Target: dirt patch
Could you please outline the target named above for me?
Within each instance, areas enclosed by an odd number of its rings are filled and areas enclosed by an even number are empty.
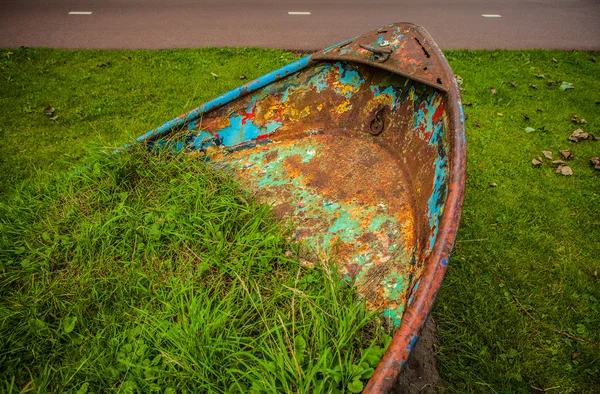
[[[436,325],[432,317],[430,317],[409,359],[407,364],[399,377],[395,387],[391,392],[395,394],[415,394],[419,393],[428,394],[440,393],[442,391],[441,379],[437,370],[436,357],[439,347],[438,343]]]

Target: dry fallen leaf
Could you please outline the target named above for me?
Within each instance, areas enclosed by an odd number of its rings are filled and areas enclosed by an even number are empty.
[[[491,92],[492,95],[496,95],[497,94],[497,90],[493,88],[492,87]]]
[[[535,76],[539,79],[543,79],[545,78],[544,74],[538,74]]]
[[[44,109],[44,113],[48,116],[52,116],[54,114],[55,110],[53,107],[48,105]]]
[[[583,140],[595,140],[596,138],[591,134],[585,132],[580,128],[576,129],[578,130],[573,131],[573,132],[568,138],[568,140],[575,142],[579,142]]]
[[[535,159],[532,160],[532,165],[535,166],[540,166],[542,164],[542,160],[540,156],[539,158]]]
[[[517,87],[517,85],[513,80],[510,84],[512,88],[513,86],[513,88]]]
[[[553,57],[552,60],[552,62],[557,63],[558,63],[558,60],[557,59]]]
[[[213,76],[215,78],[219,77],[218,76],[218,75],[212,72],[210,73],[212,77]]]
[[[543,150],[542,153],[547,159],[552,160],[552,153],[551,151]]]
[[[576,124],[587,124],[587,121],[584,119],[579,119],[578,115],[574,115],[571,121]]]
[[[495,182],[491,182],[493,183],[489,183],[489,187],[490,187],[494,188],[498,186]]]
[[[568,149],[566,150],[559,150],[560,155],[566,160],[572,159],[574,157],[573,153],[569,150]]]
[[[534,84],[530,84],[529,87],[533,89],[537,89],[537,86]]]
[[[562,160],[556,160],[551,162],[553,163],[551,164],[556,165],[562,165],[567,164]]]
[[[558,174],[565,175],[563,176],[568,176],[573,175],[573,171],[572,170],[569,166],[563,165],[562,164],[557,167],[556,172]]]
[[[593,165],[596,170],[600,170],[600,157],[595,157],[590,159],[591,164]]]
[[[482,126],[478,123],[480,122],[475,121],[477,122],[474,122],[474,125],[479,128]]]

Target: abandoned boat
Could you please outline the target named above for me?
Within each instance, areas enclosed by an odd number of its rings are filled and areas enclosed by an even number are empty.
[[[248,83],[164,124],[140,137],[137,141],[191,152],[221,168],[228,168],[245,187],[252,189],[260,201],[270,204],[278,217],[292,220],[296,239],[312,247],[315,255],[335,260],[343,276],[352,281],[370,308],[377,310],[396,328],[392,343],[364,392],[387,392],[405,363],[426,321],[446,270],[460,219],[464,191],[466,154],[463,112],[455,78],[441,51],[422,27],[399,22],[331,46]]]

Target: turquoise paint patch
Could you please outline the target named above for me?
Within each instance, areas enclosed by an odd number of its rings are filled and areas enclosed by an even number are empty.
[[[350,65],[346,65],[344,67],[339,63],[337,63],[336,66],[340,67],[340,76],[339,81],[343,84],[352,86],[355,92],[359,90],[361,85],[365,82],[356,69],[349,69]],[[346,99],[352,97],[353,93],[354,92],[346,91],[345,95]],[[341,93],[341,90],[336,87],[335,89],[337,93]]]
[[[340,55],[345,55],[351,52],[357,51],[356,50],[356,46],[354,45],[349,45],[339,50]]]
[[[332,65],[328,64],[324,66],[322,70],[308,81],[309,87],[314,88],[315,92],[320,92],[325,89],[332,89],[337,93],[349,99],[355,92],[359,90],[362,85],[365,81],[360,75],[356,68],[348,64],[338,62]],[[334,86],[330,86],[330,75],[332,67],[339,71],[339,85]],[[343,88],[349,86],[353,89]]]
[[[428,208],[427,215],[429,222],[431,232],[428,242],[428,249],[426,253],[431,251],[436,241],[448,191],[447,185],[449,173],[447,158],[445,156],[446,148],[444,145],[444,135],[445,131],[443,119],[441,119],[434,123],[433,118],[438,107],[433,105],[435,101],[439,106],[442,102],[438,101],[439,93],[434,93],[433,95],[427,96],[418,104],[417,96],[415,99],[415,107],[414,117],[415,131],[419,137],[425,139],[429,138],[428,145],[437,147],[438,155],[434,163],[435,168],[433,181],[434,185],[433,191],[428,200]],[[412,87],[413,91],[416,97],[416,89]],[[426,91],[427,87],[423,87]]]
[[[428,214],[430,226],[433,232],[433,236],[430,237],[429,242],[429,250],[433,248],[439,229],[439,224],[442,215],[447,192],[446,184],[448,172],[447,169],[447,161],[446,157],[438,156],[435,162],[435,167],[434,190],[428,201]]]
[[[199,120],[197,119],[195,120],[194,120],[188,124],[187,129],[189,131],[190,131],[196,128],[196,126]]]
[[[269,134],[273,132],[283,125],[282,124],[281,122],[271,121],[267,124],[266,129],[267,133]]]
[[[204,131],[200,131],[194,139],[191,144],[194,148],[195,149],[201,149],[203,142],[206,146],[207,144],[205,143],[212,141],[213,135],[214,134]]]
[[[387,295],[386,298],[391,300],[395,300],[400,298],[405,291],[408,285],[407,279],[403,277],[397,272],[393,272],[382,280],[385,287]]]
[[[244,124],[242,124],[243,116],[232,116],[230,119],[230,126],[219,130],[214,135],[220,137],[224,146],[234,146],[251,139],[256,139],[260,134],[260,128],[253,123],[248,121]]]
[[[391,321],[394,326],[398,327],[400,324],[402,320],[403,314],[405,308],[404,305],[402,305],[395,309],[388,308],[383,311],[383,316],[387,318]]]
[[[383,215],[379,215],[375,217],[374,217],[368,227],[368,231],[373,232],[378,230],[389,220],[389,216]]]
[[[338,236],[340,240],[348,242],[354,239],[353,235],[361,232],[360,225],[360,221],[352,218],[348,212],[344,212],[334,223],[329,229],[328,232],[334,234]]]
[[[287,88],[283,93],[283,95],[280,101],[282,102],[280,103],[285,103],[287,100],[289,96],[289,92],[290,88]]]
[[[260,135],[271,133],[282,125],[280,122],[271,121],[265,126],[258,127],[253,121],[238,115],[230,117],[230,126],[221,129],[214,133],[214,136],[222,139],[222,144],[227,147],[235,146],[245,142],[255,140]]]

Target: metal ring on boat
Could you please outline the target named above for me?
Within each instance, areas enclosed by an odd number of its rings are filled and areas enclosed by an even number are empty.
[[[385,125],[384,120],[383,114],[384,106],[381,106],[375,113],[373,118],[370,123],[369,128],[369,132],[373,135],[375,136],[380,134],[383,130]]]

